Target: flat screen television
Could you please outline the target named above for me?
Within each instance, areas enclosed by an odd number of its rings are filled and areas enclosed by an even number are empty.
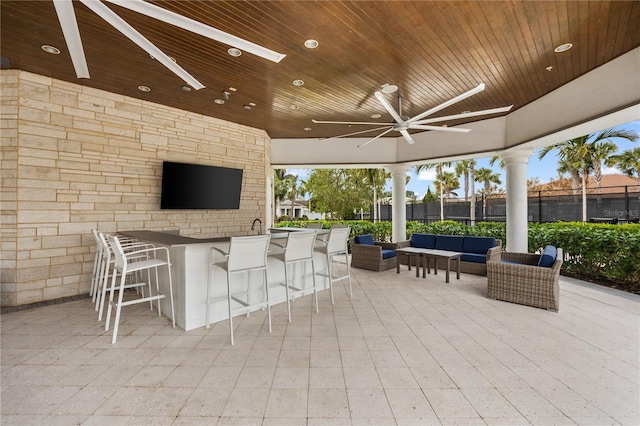
[[[161,199],[161,209],[239,209],[243,170],[239,169],[163,161]]]

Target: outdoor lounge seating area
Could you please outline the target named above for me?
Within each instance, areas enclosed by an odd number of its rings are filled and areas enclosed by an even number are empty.
[[[397,243],[374,241],[373,235],[369,234],[356,236],[350,240],[351,254],[351,266],[357,268],[365,269],[378,272],[396,267],[396,254],[395,250],[398,246]]]
[[[559,311],[559,279],[563,258],[563,249],[548,245],[540,254],[507,252],[503,253],[500,261],[487,261],[488,291],[488,297],[504,301],[526,305],[555,311]]]
[[[501,255],[501,240],[492,237],[470,236],[437,235],[433,234],[413,233],[409,241],[398,242],[398,248],[409,247],[442,250],[462,253],[460,257],[460,264],[461,272],[482,275],[487,275],[486,261],[492,261],[499,260]],[[439,260],[437,267],[444,270],[446,260]]]
[[[558,314],[486,298],[486,277],[466,273],[449,285],[437,277],[418,278],[405,269],[391,281],[386,274],[353,268],[353,297],[344,291],[336,292],[333,306],[328,292],[319,293],[322,308],[317,314],[312,296],[298,299],[292,305],[292,322],[288,322],[287,307],[283,302],[272,309],[272,334],[268,330],[268,311],[257,311],[234,320],[236,344],[231,347],[226,321],[186,332],[140,303],[124,311],[116,345],[111,345],[111,334],[96,320],[91,298],[4,314],[0,318],[2,330],[2,425],[49,424],[233,424],[294,425],[361,424],[386,425],[402,424],[439,425],[444,424],[527,425],[531,424],[634,425],[639,423],[640,380],[637,374],[640,327],[637,316],[640,297],[560,276],[560,291],[564,307]]]

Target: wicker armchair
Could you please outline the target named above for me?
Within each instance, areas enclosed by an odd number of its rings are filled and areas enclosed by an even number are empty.
[[[558,248],[555,260],[551,267],[545,267],[537,266],[541,255],[537,254],[502,252],[502,261],[487,261],[488,293],[489,298],[556,311],[559,309],[559,278],[563,256],[562,248]]]
[[[397,247],[397,243],[377,242],[373,245],[356,243],[354,238],[350,239],[351,255],[351,266],[356,268],[365,269],[378,272],[396,267],[396,258],[395,256],[385,259],[384,260],[382,250],[395,250]]]

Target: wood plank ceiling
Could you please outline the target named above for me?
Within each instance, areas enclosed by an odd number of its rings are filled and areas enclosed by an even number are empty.
[[[279,64],[246,53],[232,58],[223,44],[106,2],[107,6],[124,19],[207,87],[200,90],[183,91],[184,82],[78,1],[73,1],[91,78],[77,79],[52,1],[1,0],[1,51],[3,68],[15,68],[171,106],[266,130],[272,138],[325,137],[355,131],[344,126],[314,124],[310,120],[371,121],[392,121],[372,93],[386,83],[399,86],[398,93],[386,97],[396,106],[400,95],[404,116],[414,116],[485,82],[486,90],[434,115],[443,115],[514,105],[515,110],[640,45],[640,2],[634,1],[200,1],[153,1],[159,6],[287,55]],[[231,87],[237,89],[222,106],[213,102]],[[46,43],[62,50],[58,56],[45,53],[40,47]],[[571,42],[574,48],[564,53],[554,53],[554,47]],[[316,49],[307,49],[303,43],[310,38],[320,42]],[[136,88],[146,84],[152,91],[144,93]],[[291,82],[301,79],[305,85],[298,87]],[[372,119],[372,114],[382,114],[382,118]],[[243,106],[255,103],[250,110]]]

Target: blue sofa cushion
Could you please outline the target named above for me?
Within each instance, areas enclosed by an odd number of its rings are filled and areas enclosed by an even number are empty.
[[[415,247],[428,249],[432,249],[436,248],[436,241],[437,237],[433,234],[427,234],[415,233],[411,235],[410,244],[411,247]]]
[[[389,249],[383,249],[382,251],[382,255],[383,259],[387,259],[396,257],[396,253],[395,250]]]
[[[547,245],[543,250],[538,263],[538,266],[543,267],[552,267],[556,259],[557,251],[556,247],[551,245]]]
[[[453,251],[458,252],[463,252],[463,242],[465,237],[459,236],[444,236],[438,235],[436,241],[436,249]]]
[[[464,239],[462,252],[467,253],[479,254],[486,255],[489,249],[496,245],[496,239],[492,237],[487,237],[465,236]]]
[[[363,235],[355,236],[354,240],[356,244],[369,245],[375,245],[374,239],[372,234],[367,234]]]
[[[469,253],[465,253],[461,255],[460,260],[463,261],[477,263],[486,263],[486,255],[482,254]]]

